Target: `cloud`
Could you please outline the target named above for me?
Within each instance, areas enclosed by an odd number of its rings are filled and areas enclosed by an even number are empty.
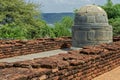
[[[56,3],[62,3],[66,2],[66,0],[55,0]]]
[[[71,4],[71,5],[75,4],[79,4],[81,2],[90,2],[92,0],[49,0],[51,1],[48,0],[48,2],[50,2],[58,4]]]
[[[106,0],[30,0],[35,2],[38,3],[39,2],[42,6],[41,5],[41,10],[44,12],[71,12],[75,9],[85,5],[91,4],[95,4],[102,5],[106,3]],[[114,4],[115,2],[119,3],[118,2],[120,3],[120,0],[113,0]]]
[[[42,4],[42,8],[43,12],[71,12],[75,9],[80,7],[81,6],[85,5],[86,4],[91,4],[91,1],[89,0],[40,0],[41,4]]]

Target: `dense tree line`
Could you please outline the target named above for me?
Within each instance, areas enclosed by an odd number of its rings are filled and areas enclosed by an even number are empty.
[[[71,28],[73,24],[73,19],[69,17],[65,17],[60,21],[55,23],[54,26],[50,26],[46,24],[46,22],[41,19],[40,12],[38,9],[38,5],[37,5],[33,3],[28,3],[23,0],[0,0],[0,39],[31,39],[47,37],[56,37],[67,36],[71,36]],[[101,7],[107,12],[110,24],[113,26],[114,35],[119,35],[120,33],[120,4],[113,4],[111,0],[108,0],[106,4],[103,6]]]
[[[55,24],[54,28],[51,27],[47,25],[45,21],[41,20],[40,11],[38,9],[38,5],[33,3],[26,2],[23,0],[0,0],[0,39],[31,39],[45,37],[53,37],[68,36],[70,35],[70,31],[67,29],[70,27],[67,27],[72,25],[72,19],[68,17],[64,18],[58,23],[59,22],[55,23]]]
[[[29,39],[36,38],[41,36],[40,33],[41,33],[40,29],[45,26],[46,26],[46,23],[41,20],[40,21],[39,15],[39,11],[37,9],[38,6],[37,5],[32,3],[27,3],[23,1],[25,0],[0,0],[0,38],[3,39]]]

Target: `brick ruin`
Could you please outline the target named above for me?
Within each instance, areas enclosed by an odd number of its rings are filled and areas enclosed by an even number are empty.
[[[10,40],[6,41],[4,40],[0,40],[0,59],[5,58],[16,56],[30,54],[42,52],[47,51],[59,49],[66,48],[70,48],[71,46],[71,41],[72,43],[71,38],[72,37],[62,37],[60,38],[45,38],[47,39],[43,38],[34,40],[23,41],[25,40]],[[114,43],[116,41],[120,41],[120,36],[117,36],[113,38]]]
[[[82,48],[84,49],[78,50],[69,51],[68,54],[62,54],[51,56],[52,57],[39,58],[32,60],[18,62],[12,63],[0,63],[0,80],[90,80],[97,76],[98,76],[115,68],[119,66],[120,66],[120,37],[114,37],[113,41],[114,41],[113,43],[109,43],[97,45],[95,46],[86,46]],[[35,41],[41,42],[41,39],[38,40],[32,41],[29,42],[35,44],[30,46],[35,47],[38,43]],[[62,39],[64,43],[64,39],[66,42],[68,38],[66,39],[67,38],[63,39],[62,37]],[[25,42],[28,46],[29,40],[28,42]],[[14,41],[13,41],[12,43],[17,43]],[[39,48],[35,48],[33,48],[36,50]],[[66,47],[65,43],[64,46]],[[11,52],[9,55],[12,54]],[[70,37],[69,40],[71,40]],[[58,42],[60,39],[58,40],[57,38]],[[61,44],[63,44],[62,43],[58,43]],[[60,45],[59,48],[61,48]],[[56,48],[57,47],[53,48],[56,49]],[[4,40],[3,43],[4,45]],[[11,44],[13,45],[15,44]],[[28,47],[27,48],[28,50]]]
[[[26,40],[28,41],[22,40],[10,40],[6,41],[4,40],[0,40],[0,59],[3,58],[5,58],[15,56],[30,54],[42,52],[47,51],[59,49],[64,48],[69,48],[71,45],[71,37],[63,37],[59,38],[45,38],[47,39],[43,38],[34,40]]]
[[[97,6],[93,5],[89,5],[87,6],[81,7],[75,14],[74,25],[72,28],[72,38],[70,37],[52,38],[45,39],[45,38],[41,39],[31,40],[10,40],[4,41],[6,40],[0,40],[0,59],[10,57],[36,53],[53,50],[65,48],[71,48],[71,45],[76,48],[77,47],[82,47],[82,49],[68,51],[66,55],[66,53],[60,53],[57,55],[41,58],[36,58],[32,60],[22,61],[9,63],[5,62],[1,62],[0,65],[0,80],[90,80],[119,66],[120,66],[120,36],[116,37],[113,38],[112,26],[110,24],[109,26],[107,15],[105,11],[101,8]],[[92,46],[87,46],[87,45],[91,45]]]

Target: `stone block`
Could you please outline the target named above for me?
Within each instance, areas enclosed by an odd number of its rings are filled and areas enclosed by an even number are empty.
[[[88,45],[95,45],[103,43],[108,43],[112,42],[112,25],[111,27],[108,23],[108,20],[106,12],[101,8],[95,5],[87,5],[89,6],[84,6],[79,9],[77,13],[76,11],[75,18],[74,23],[75,23],[73,27],[72,28],[72,47],[82,47]]]
[[[95,23],[95,16],[88,16],[87,19],[87,23]]]

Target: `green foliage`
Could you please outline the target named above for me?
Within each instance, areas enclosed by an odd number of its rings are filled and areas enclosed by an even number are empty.
[[[55,23],[55,28],[53,30],[56,38],[57,37],[66,36],[70,36],[71,34],[68,28],[64,27],[61,23]]]
[[[120,4],[115,4],[114,6],[111,0],[108,0],[106,4],[103,6],[101,7],[107,12],[108,16],[108,19],[114,18],[112,19],[120,17]]]
[[[28,39],[39,38],[40,36],[41,31],[41,27],[47,26],[46,25],[46,23],[41,20],[40,19],[40,13],[37,9],[38,6],[37,5],[32,3],[27,3],[23,1],[25,0],[0,0],[0,32],[1,36],[0,37],[3,38],[16,38],[14,39],[21,38],[19,39],[24,38]],[[5,34],[3,33],[4,31],[5,33]]]
[[[67,17],[63,17],[63,19],[61,21],[62,26],[64,26],[66,28],[71,28],[73,24],[73,19],[71,17],[65,16]]]
[[[63,17],[63,19],[59,22],[55,23],[55,28],[54,26],[53,31],[55,35],[55,37],[67,36],[71,36],[71,31],[70,31],[73,24],[73,22],[72,18],[68,17]]]
[[[113,2],[111,0],[107,0],[107,4],[106,2],[105,6],[110,7],[114,6],[113,5]]]
[[[113,35],[115,36],[116,35],[120,35],[120,4],[114,4],[113,5],[112,0],[107,0],[107,3],[103,6],[101,7],[107,12],[108,16],[109,22],[113,27]]]
[[[1,24],[6,24],[14,22],[17,24],[21,23],[28,24],[31,22],[31,25],[34,25],[36,20],[34,17],[38,15],[40,13],[36,10],[35,10],[37,6],[31,3],[25,3],[24,0],[8,0],[10,1],[6,0],[0,0],[0,7],[1,5],[0,10],[0,15],[2,18],[0,20]],[[32,23],[33,20],[34,22]]]
[[[53,31],[53,30],[54,29],[49,26],[45,26],[43,27],[39,30],[40,32],[40,33],[39,37],[44,38],[42,37],[49,38],[49,37],[54,38],[55,36],[55,35]]]
[[[116,4],[113,6],[114,10],[114,18],[120,18],[120,4]]]
[[[73,20],[69,17],[64,17],[58,24],[58,22],[56,23],[54,28],[47,25],[45,21],[40,20],[40,16],[39,16],[40,14],[37,9],[38,6],[37,5],[32,3],[27,3],[23,1],[25,0],[0,0],[0,38],[3,39],[31,39],[47,37],[54,37],[69,36],[71,35],[70,30],[71,27],[73,23]]]
[[[7,24],[1,27],[0,28],[0,35],[1,39],[25,39],[26,33],[27,31],[23,28],[14,24]]]
[[[120,35],[120,18],[116,18],[114,19],[110,19],[109,21],[110,23],[113,27],[113,35],[115,36]]]

